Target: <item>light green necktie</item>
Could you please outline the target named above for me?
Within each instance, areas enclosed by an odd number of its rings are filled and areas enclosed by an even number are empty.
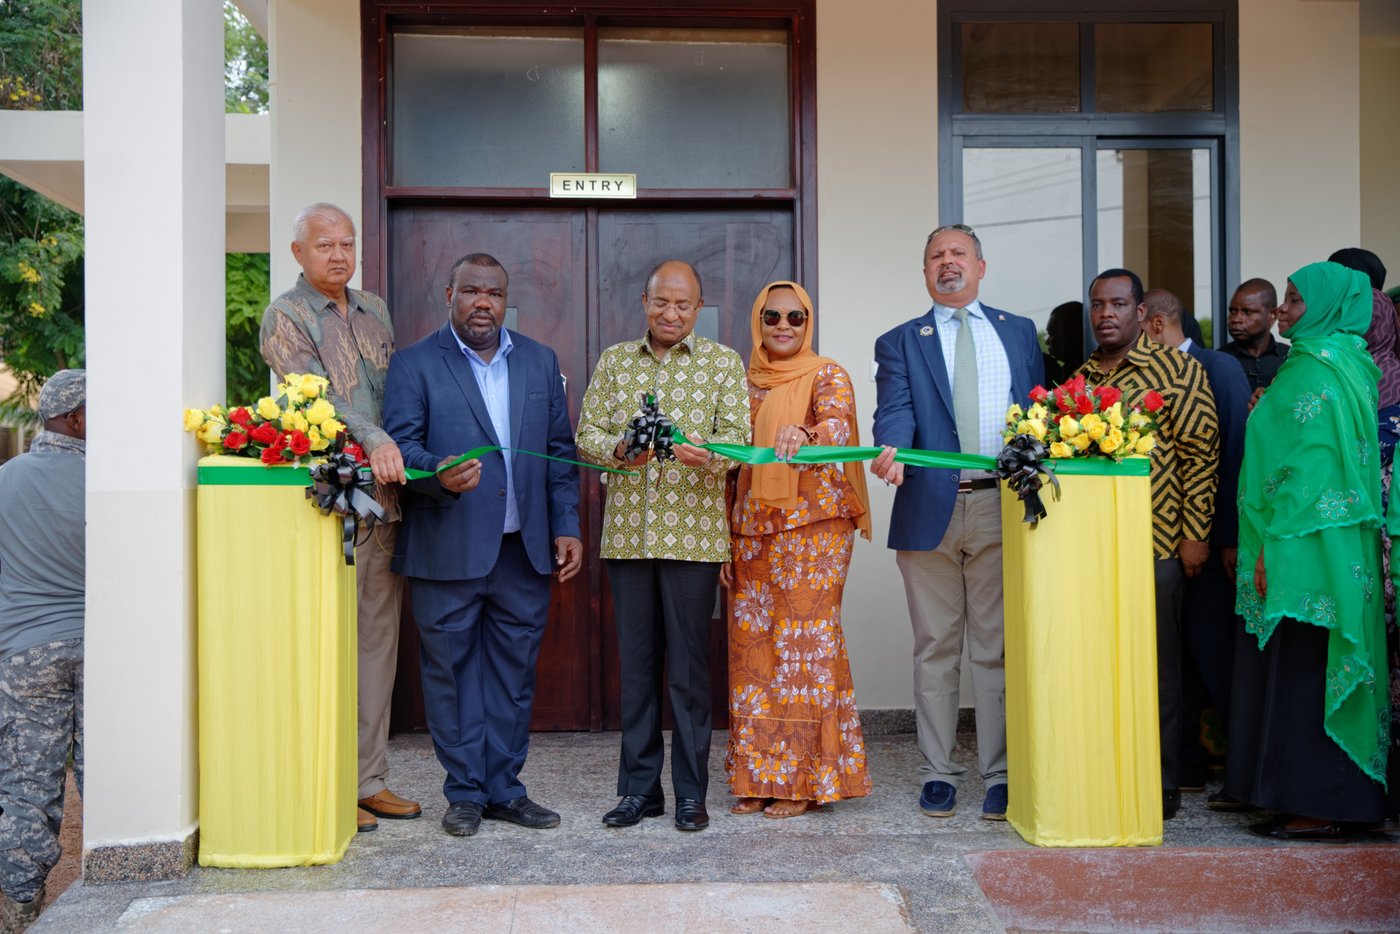
[[[969,313],[966,308],[954,309],[953,316],[958,321],[953,378],[953,404],[956,428],[963,453],[980,453],[980,420],[976,347],[968,319]]]

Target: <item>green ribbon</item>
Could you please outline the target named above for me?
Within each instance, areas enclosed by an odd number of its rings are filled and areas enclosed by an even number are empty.
[[[740,463],[755,465],[779,463],[808,464],[841,463],[872,460],[883,452],[882,447],[804,445],[787,461],[778,460],[775,449],[724,443],[709,443],[696,446]],[[1049,459],[1042,465],[1059,475],[1076,476],[1149,476],[1149,459],[1144,456],[1129,457],[1121,461],[1098,456],[1067,459]],[[996,458],[983,455],[928,451],[909,448],[896,449],[895,461],[909,466],[996,471]],[[683,443],[692,444],[680,431],[675,434]]]
[[[740,463],[755,465],[779,463],[808,464],[839,463],[874,460],[884,449],[873,446],[803,446],[789,461],[779,461],[774,449],[723,443],[709,443],[696,446]],[[198,482],[202,485],[306,486],[311,484],[310,471],[277,466],[250,469],[259,465],[250,459],[244,465],[201,465],[198,469]],[[1050,459],[1043,465],[1061,476],[1092,476],[1149,477],[1149,459],[1145,456],[1133,456],[1120,461],[1096,456],[1066,459]],[[960,453],[938,452],[906,448],[896,450],[895,461],[912,466],[954,469],[996,470],[996,459],[988,456]],[[432,471],[405,469],[409,479],[425,478],[466,461],[497,451],[513,450],[517,453],[633,477],[638,475],[634,472],[571,460],[519,449],[508,449],[497,446],[484,446],[472,450]],[[677,431],[677,437],[685,443],[692,443]]]
[[[468,460],[478,458],[482,455],[498,451],[507,451],[596,470],[632,477],[638,476],[635,472],[558,457],[522,449],[514,449],[497,446],[483,446],[474,449],[430,471],[409,468],[405,470],[408,479],[420,479],[433,476],[445,470],[456,466]]]

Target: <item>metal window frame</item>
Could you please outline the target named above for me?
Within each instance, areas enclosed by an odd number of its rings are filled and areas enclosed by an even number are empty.
[[[938,162],[939,225],[962,221],[964,148],[1081,148],[1082,249],[1085,289],[1098,270],[1096,152],[1105,148],[1209,148],[1212,153],[1211,189],[1214,224],[1212,232],[1212,337],[1217,346],[1223,333],[1228,287],[1240,281],[1240,202],[1238,0],[1195,0],[1167,8],[1165,0],[1081,0],[1071,5],[1061,0],[953,0],[939,4],[937,25],[939,150]],[[1059,114],[971,114],[960,111],[960,24],[966,22],[1077,22],[1080,27],[1080,112]],[[1213,24],[1214,110],[1194,113],[1102,113],[1094,110],[1095,76],[1094,27],[1097,23],[1206,22]]]

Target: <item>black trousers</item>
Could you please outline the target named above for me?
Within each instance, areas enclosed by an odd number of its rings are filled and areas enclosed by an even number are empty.
[[[705,800],[712,729],[709,658],[709,633],[720,567],[719,563],[647,559],[610,559],[605,562],[612,591],[621,666],[622,739],[618,786],[619,795],[650,795],[660,790],[664,751],[662,736],[663,671],[671,702],[673,719],[671,775],[675,796]]]
[[[1179,788],[1183,721],[1182,655],[1181,611],[1184,575],[1179,558],[1154,560],[1158,684],[1162,785],[1165,790]]]

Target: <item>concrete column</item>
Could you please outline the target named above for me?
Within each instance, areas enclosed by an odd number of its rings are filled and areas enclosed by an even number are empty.
[[[195,657],[195,464],[200,451],[181,425],[182,408],[222,401],[224,386],[224,139],[221,6],[207,0],[87,0],[83,5],[84,34],[87,356],[88,374],[85,871],[90,881],[170,877],[190,866],[198,820]]]
[[[360,10],[358,0],[271,0],[269,5],[270,101],[272,155],[269,181],[271,280],[273,296],[291,287],[300,271],[290,252],[293,222],[297,211],[309,204],[326,200],[349,212],[359,230],[363,219],[362,203]],[[360,286],[359,265],[350,286]]]

